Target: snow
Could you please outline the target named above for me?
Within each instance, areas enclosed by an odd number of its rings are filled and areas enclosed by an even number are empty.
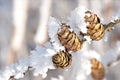
[[[28,70],[29,62],[28,63],[29,59],[22,59],[20,60],[19,61],[19,62],[15,64],[15,68],[17,69],[16,75],[14,76],[16,79],[23,78],[24,77],[24,73]]]
[[[111,18],[114,18],[110,21],[114,23],[116,19],[117,20],[120,18],[118,16],[114,16]]]
[[[71,12],[70,17],[68,17],[68,23],[73,30],[78,36],[80,39],[84,39],[80,36],[80,30],[81,32],[86,34],[87,32],[87,26],[88,24],[84,21],[84,17],[86,14],[85,13],[87,9],[85,7],[81,6],[76,8],[74,8],[76,9]],[[91,40],[89,36],[84,36],[84,37],[87,41],[88,42],[89,42],[90,44]],[[88,16],[89,16],[89,15],[88,14]]]
[[[4,72],[3,70],[1,77],[0,75],[0,80],[7,80],[12,76],[14,76],[15,79],[18,79],[24,77],[24,73],[27,71],[28,67],[28,60],[26,59],[23,59],[19,60],[19,62],[11,65],[7,67],[6,68]]]
[[[34,69],[34,75],[37,76],[40,74],[41,74],[44,79],[47,75],[48,68],[49,69],[55,69],[55,68],[52,62],[52,56],[57,53],[53,50],[49,48],[51,48],[51,47],[49,43],[47,43],[46,46],[47,48],[42,47],[38,45],[36,46],[35,50],[31,51],[31,56],[27,57],[29,58],[19,60],[17,63],[13,64],[12,64],[5,69],[6,70],[1,73],[3,75],[0,75],[0,80],[7,80],[12,76],[14,76],[15,79],[23,78],[24,77],[24,73],[28,70],[30,70],[27,68],[32,67],[30,68]]]
[[[43,48],[43,47],[38,46],[35,48],[37,49],[31,52],[32,54],[30,57],[30,67],[31,65],[34,70],[34,75],[37,76],[40,74],[41,74],[44,79],[47,75],[48,68],[49,69],[55,69],[55,68],[52,62],[52,56],[57,53],[53,50],[48,48],[47,50],[47,48]]]
[[[28,70],[30,70],[27,68],[31,67],[31,70],[34,70],[34,76],[42,75],[43,78],[45,78],[49,69],[56,69],[52,61],[52,56],[56,54],[58,52],[62,50],[65,50],[65,47],[61,45],[61,44],[58,38],[57,33],[60,30],[61,26],[61,22],[55,18],[54,17],[50,17],[47,24],[48,28],[48,34],[50,39],[47,43],[46,41],[45,47],[39,46],[41,45],[36,45],[36,48],[32,51],[30,52],[31,54],[28,58],[22,59],[15,63],[16,64],[11,64],[10,66],[6,67],[4,71],[2,72],[0,72],[0,80],[7,80],[11,77],[9,76],[14,76],[15,79],[23,78],[24,77],[24,73]],[[82,49],[76,52],[70,52],[70,53],[72,56],[72,62],[71,66],[66,69],[65,70],[66,73],[72,72],[70,71],[73,70],[73,73],[69,74],[73,76],[69,76],[70,79],[69,80],[91,80],[92,78],[90,79],[91,69],[91,64],[90,59],[95,58],[102,63],[105,67],[110,63],[115,61],[120,54],[120,41],[118,41],[117,43],[117,47],[118,48],[109,50],[104,54],[106,55],[101,56],[99,53],[94,50],[90,50],[86,48],[88,48],[88,44],[84,43]],[[84,33],[87,33],[87,29],[86,27],[87,23],[84,22],[85,11],[86,11],[85,7],[79,7],[77,8],[71,12],[70,16],[68,19],[68,23],[65,23],[71,26],[69,27],[71,27],[70,31],[74,31],[79,37],[80,39],[80,31]],[[91,40],[89,36],[84,36],[84,37],[90,44]],[[59,78],[60,80],[64,80],[64,77],[60,75]],[[59,79],[53,78],[51,79],[53,80],[57,80]],[[87,15],[89,16],[90,15],[86,14]],[[117,18],[116,18],[114,19],[119,19]]]
[[[50,43],[51,41],[54,48],[57,52],[61,50],[65,50],[64,46],[62,46],[59,40],[57,34],[59,28],[60,30],[60,25],[61,25],[60,21],[59,21],[53,17],[50,17],[48,21],[48,34],[50,39]]]
[[[84,19],[86,8],[82,6],[79,7],[72,11],[70,17],[68,17],[68,21],[70,21],[68,23],[75,32],[78,36],[79,34],[79,32],[82,31],[83,33],[87,33],[86,22],[85,24]]]

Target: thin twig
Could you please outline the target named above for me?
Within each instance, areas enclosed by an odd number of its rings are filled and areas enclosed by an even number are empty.
[[[104,25],[105,29],[105,30],[110,31],[111,31],[114,26],[119,23],[120,23],[120,19],[115,19],[115,20],[111,22],[106,25]]]

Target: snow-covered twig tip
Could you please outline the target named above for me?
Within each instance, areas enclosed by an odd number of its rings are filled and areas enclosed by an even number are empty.
[[[111,31],[114,26],[119,23],[120,23],[120,18],[117,18],[113,20],[109,23],[105,25],[104,24],[105,30],[110,31]]]

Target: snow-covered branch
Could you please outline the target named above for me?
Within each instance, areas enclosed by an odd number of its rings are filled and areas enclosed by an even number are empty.
[[[25,74],[28,70],[33,70],[34,68],[34,75],[36,76],[40,74],[41,74],[44,79],[47,75],[46,73],[48,70],[49,69],[55,69],[55,68],[52,62],[52,57],[55,53],[55,51],[51,49],[50,48],[50,47],[45,48],[38,46],[37,45],[34,51],[31,51],[31,55],[27,58],[26,59],[22,59],[17,62],[16,63],[6,67],[6,69],[4,71],[0,72],[0,80],[8,80],[14,77],[16,79],[23,78]],[[48,46],[50,45],[48,44],[47,44]]]
[[[106,30],[109,31],[111,31],[114,26],[119,23],[120,23],[120,19],[118,17],[116,18],[109,23],[105,25],[104,25]]]
[[[110,63],[115,61],[118,58],[120,46],[118,42],[118,48],[114,50],[110,50],[103,56],[102,56],[97,52],[93,50],[88,49],[88,45],[91,45],[86,42],[98,41],[102,39],[103,39],[104,33],[105,35],[106,26],[100,22],[100,17],[99,19],[98,15],[91,11],[87,10],[83,7],[78,7],[73,11],[68,19],[68,22],[64,23],[60,23],[62,22],[53,17],[50,17],[48,21],[48,32],[49,40],[46,42],[44,47],[37,45],[35,49],[32,52],[31,50],[31,55],[27,58],[19,60],[19,61],[14,64],[12,64],[9,66],[5,68],[5,70],[0,72],[0,80],[8,80],[13,78],[18,79],[24,77],[25,73],[30,70],[34,70],[34,76],[38,76],[40,74],[44,79],[47,75],[48,68],[49,69],[54,69],[59,68],[64,69],[68,69],[68,73],[71,69],[75,69],[75,73],[71,73],[72,76],[69,76],[72,78],[69,80],[89,80],[93,78],[96,80],[101,80],[105,79],[106,70],[108,70],[106,68]],[[114,25],[119,23],[120,21],[119,19],[116,19],[114,20],[108,24],[107,23],[107,28],[115,27],[114,26]],[[115,57],[111,57],[111,55],[113,56]],[[78,68],[79,66],[79,70]]]

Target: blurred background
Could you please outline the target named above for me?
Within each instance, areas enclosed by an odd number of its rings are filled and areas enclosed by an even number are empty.
[[[105,24],[106,24],[112,20],[114,16],[120,16],[120,0],[0,0],[0,70],[4,70],[5,68],[5,66],[9,65],[17,61],[30,55],[30,51],[34,49],[36,44],[38,44],[44,46],[44,44],[47,40],[47,21],[50,15],[60,20],[61,21],[66,21],[72,10],[79,6],[84,6],[90,10],[91,10],[98,14],[102,19],[101,21]],[[102,55],[104,55],[104,54],[107,50],[112,49],[116,47],[116,42],[120,40],[120,24],[118,24],[114,30],[109,33],[106,33],[104,39],[97,42],[93,42],[91,43],[89,48],[92,49],[96,50],[98,52]],[[117,64],[119,65],[110,68],[109,73],[108,75],[107,73],[107,79],[110,80],[120,80],[120,75],[119,77],[120,71],[120,64]],[[42,80],[41,76],[35,77],[33,77],[32,71],[28,71],[24,78],[20,79],[21,80]],[[62,71],[58,70],[52,70],[48,72],[48,76],[43,80],[50,80],[50,76],[57,77],[58,77],[57,74],[64,74]],[[64,80],[62,79],[53,79],[56,80]],[[106,39],[107,41],[107,42],[105,41]],[[97,47],[97,48],[95,47],[96,45]]]

